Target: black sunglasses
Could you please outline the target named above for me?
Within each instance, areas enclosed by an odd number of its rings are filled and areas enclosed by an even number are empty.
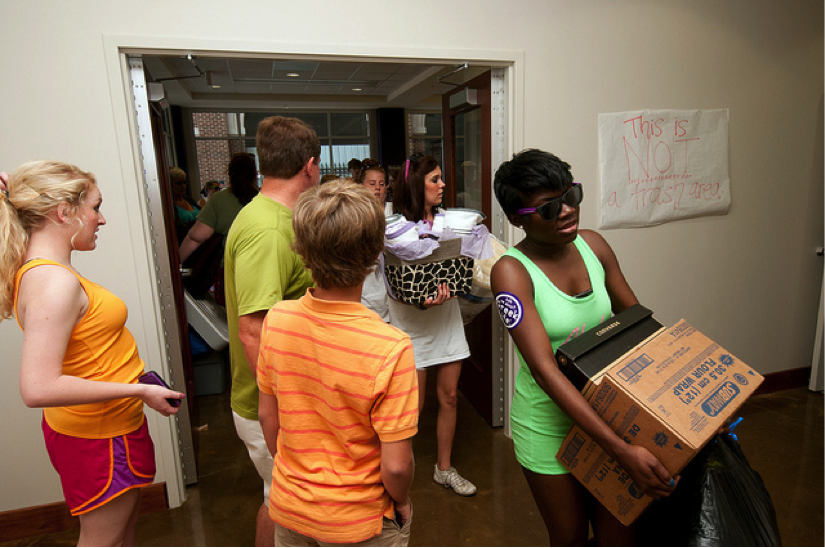
[[[546,221],[553,221],[557,219],[562,212],[563,204],[565,204],[572,208],[576,207],[583,201],[583,191],[582,186],[578,183],[574,182],[572,186],[561,196],[550,200],[538,207],[524,208],[517,210],[517,214],[522,215],[527,215],[536,212]]]

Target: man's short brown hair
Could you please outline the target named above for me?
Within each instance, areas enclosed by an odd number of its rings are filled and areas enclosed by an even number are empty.
[[[276,116],[272,116],[261,121],[258,126],[256,140],[256,144],[259,161],[259,171],[263,176],[281,179],[289,179],[296,175],[311,158],[315,158],[315,164],[319,163],[321,148],[320,142],[315,131],[311,126],[299,119]]]
[[[333,181],[320,186],[314,187],[302,194],[293,210],[293,225],[295,236],[293,248],[303,259],[318,287],[327,289],[352,287],[361,283],[376,264],[376,260],[384,245],[385,219],[383,208],[379,206],[371,192],[361,185],[350,181]]]

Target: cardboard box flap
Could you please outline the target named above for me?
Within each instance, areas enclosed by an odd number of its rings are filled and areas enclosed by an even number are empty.
[[[556,352],[556,360],[560,369],[580,392],[584,389],[588,381],[596,379],[612,364],[622,356],[663,327],[659,322],[652,318],[652,311],[640,305],[636,304],[560,346]]]
[[[592,394],[597,390],[603,378],[615,364],[621,362],[624,358],[637,350],[666,329],[662,327],[650,335],[631,348],[626,352],[620,356],[613,362],[605,367],[598,373],[592,376],[581,391],[584,397],[589,400]]]
[[[557,352],[574,361],[603,343],[652,315],[652,311],[641,305],[636,304],[613,316],[595,327],[588,330],[584,333],[560,346]]]
[[[613,382],[673,430],[678,432],[695,448],[702,447],[723,424],[725,420],[763,380],[759,374],[683,320],[672,327],[665,330],[612,367],[607,374]]]

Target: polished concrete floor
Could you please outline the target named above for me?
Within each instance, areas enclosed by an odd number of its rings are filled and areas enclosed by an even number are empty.
[[[432,482],[432,469],[435,458],[435,402],[432,396],[421,418],[420,431],[414,443],[417,465],[412,495],[415,517],[411,539],[412,546],[547,546],[547,534],[513,453],[512,443],[500,429],[491,429],[464,398],[460,400],[458,427],[453,461],[458,470],[478,486],[478,495],[466,499]],[[823,546],[823,395],[801,388],[753,397],[740,410],[744,419],[735,432],[752,467],[761,474],[775,505],[784,546]],[[248,546],[254,543],[254,518],[261,501],[261,485],[241,443],[235,435],[228,407],[228,395],[200,397],[199,482],[189,488],[183,507],[142,516],[138,522],[137,541],[140,546]],[[68,546],[76,544],[77,530],[7,543],[18,546]]]

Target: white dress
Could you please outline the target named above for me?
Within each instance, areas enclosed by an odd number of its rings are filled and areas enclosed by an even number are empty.
[[[424,310],[394,300],[389,298],[389,307],[390,323],[407,333],[411,338],[414,350],[416,369],[420,370],[433,366],[458,361],[471,356],[465,334],[458,299],[452,299],[439,306],[434,306]]]
[[[409,335],[413,344],[416,369],[422,370],[428,367],[459,361],[471,356],[464,330],[464,325],[458,299],[453,298],[441,305],[433,306],[423,310],[388,297],[389,322]]]
[[[384,322],[389,323],[390,321],[388,306],[389,298],[385,284],[383,273],[378,262],[375,267],[367,276],[362,287],[361,301],[365,306],[379,315]]]

